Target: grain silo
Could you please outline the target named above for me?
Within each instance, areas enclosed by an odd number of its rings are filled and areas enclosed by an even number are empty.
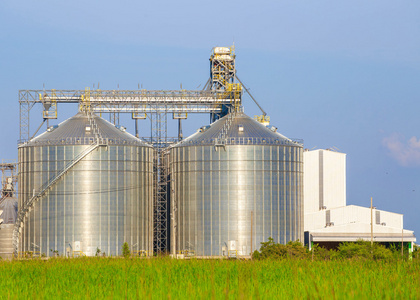
[[[227,115],[209,126],[204,126],[196,133],[169,149],[169,164],[171,180],[172,231],[171,252],[189,251],[198,256],[213,256],[228,255],[232,249],[238,255],[248,255],[253,251],[260,248],[261,243],[272,237],[275,242],[284,243],[297,240],[303,241],[303,147],[302,143],[291,140],[276,132],[276,127],[269,128],[242,113],[238,112]]]
[[[17,214],[18,206],[17,198],[15,198],[11,192],[9,196],[6,192],[5,194],[0,200],[0,210],[2,210],[0,217],[4,221],[0,226],[0,257],[3,259],[11,259],[13,256],[13,231],[16,218]]]
[[[20,229],[19,252],[28,251],[49,256],[57,254],[62,255],[77,254],[94,255],[99,250],[106,255],[119,255],[124,242],[128,243],[133,250],[151,251],[153,245],[152,218],[153,148],[125,131],[124,127],[117,127],[105,120],[91,113],[81,112],[57,126],[50,127],[42,134],[19,147],[19,211],[25,211],[26,215]]]

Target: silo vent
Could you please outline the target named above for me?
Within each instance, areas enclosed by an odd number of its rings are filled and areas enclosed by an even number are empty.
[[[199,132],[203,132],[210,128],[210,125],[208,125],[200,127]]]
[[[267,126],[267,128],[274,132],[277,132],[277,127],[273,126]]]
[[[127,131],[126,130],[126,127],[125,127],[121,125],[116,125],[116,128],[123,132]]]
[[[90,127],[92,126],[88,125],[85,127],[85,131],[88,133],[90,133],[92,128]]]
[[[47,128],[47,132],[51,132],[57,128],[58,128],[58,125],[55,125],[51,126]]]
[[[243,132],[244,130],[244,129],[243,125],[238,125],[238,130],[239,132]]]

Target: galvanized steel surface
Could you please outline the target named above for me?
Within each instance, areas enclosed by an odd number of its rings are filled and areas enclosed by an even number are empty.
[[[95,255],[97,248],[109,255],[119,255],[124,242],[128,243],[132,250],[152,251],[153,236],[152,203],[153,179],[153,163],[154,153],[153,148],[138,141],[137,146],[127,145],[111,145],[99,148],[86,156],[64,175],[41,200],[36,203],[26,219],[21,234],[20,251],[34,251],[50,256],[56,251],[62,256],[73,248],[75,242],[80,241],[83,252],[88,255]],[[31,198],[43,184],[53,177],[89,145],[48,145],[48,139],[44,145],[30,142],[19,148],[19,208]],[[62,132],[70,132],[66,138],[78,138],[79,131],[72,131],[66,126],[61,126]],[[105,136],[116,128],[112,124],[103,122],[102,131]],[[76,121],[71,124],[82,128]]]
[[[297,146],[302,146],[302,141],[294,141],[277,132],[271,130],[262,124],[254,120],[243,113],[236,113],[231,122],[226,130],[226,139],[223,143],[230,144],[275,144]],[[220,141],[218,138],[221,131],[225,129],[227,120],[231,115],[227,115],[209,126],[203,126],[195,133],[178,144],[177,145],[178,147],[196,145],[212,145]]]
[[[211,256],[223,255],[223,249],[228,250],[229,241],[236,241],[238,255],[249,255],[251,251],[259,249],[262,242],[267,241],[270,236],[275,242],[284,243],[297,240],[303,241],[303,148],[300,144],[280,145],[264,145],[258,144],[214,146],[210,145],[185,147],[185,142],[170,149],[171,191],[172,205],[177,207],[171,211],[175,217],[175,235],[176,251],[188,250],[195,251],[196,255]],[[249,138],[253,135],[260,137],[273,135],[269,129],[259,127],[253,119],[240,117],[231,124],[242,123]],[[210,128],[202,134],[216,136],[217,132]],[[252,241],[251,246],[251,214],[253,214]],[[214,123],[212,127],[218,123],[223,121],[223,119]],[[259,131],[251,131],[255,128],[262,129]]]
[[[18,208],[18,202],[17,198],[11,197],[5,197],[0,200],[0,210],[4,211],[1,213],[0,218],[3,219],[3,224],[14,224],[16,220]]]
[[[91,144],[96,141],[94,136],[93,129],[89,130],[85,129],[91,125],[87,116],[85,113],[79,112],[79,113],[63,122],[57,126],[52,127],[50,131],[46,131],[23,145],[26,146],[58,145],[64,144],[77,145]],[[92,115],[100,133],[101,133],[101,143],[126,145],[149,146],[144,142],[125,131],[119,129],[111,123],[100,117],[95,115]]]
[[[13,239],[12,241],[13,235],[13,231],[14,225],[12,224],[1,224],[0,227],[0,257],[3,259],[11,259],[13,256]]]

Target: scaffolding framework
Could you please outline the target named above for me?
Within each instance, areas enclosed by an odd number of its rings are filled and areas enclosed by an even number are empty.
[[[19,90],[20,118],[20,136],[18,142],[20,144],[27,142],[35,135],[45,122],[58,117],[58,106],[64,104],[78,104],[80,110],[84,110],[90,113],[109,114],[111,123],[118,125],[120,113],[130,113],[136,124],[136,135],[138,138],[138,119],[150,118],[151,124],[151,131],[150,138],[144,139],[155,147],[154,170],[154,245],[155,251],[160,252],[166,251],[169,246],[169,195],[170,175],[168,170],[167,147],[182,137],[181,119],[186,119],[189,113],[208,113],[212,122],[229,113],[232,109],[236,110],[241,106],[242,98],[242,87],[240,83],[235,83],[235,59],[234,46],[230,47],[214,47],[210,59],[210,78],[203,90],[102,90],[98,89],[94,90],[87,88],[83,90]],[[37,104],[42,105],[42,122],[34,133],[30,132],[31,110]],[[179,135],[177,139],[167,137],[167,122],[168,114],[173,114],[174,119],[179,119]]]
[[[226,98],[234,99],[242,97],[242,88],[241,84],[235,82],[236,77],[235,60],[236,56],[234,46],[229,47],[214,47],[211,54],[210,61],[210,81],[208,87],[208,89],[224,94]],[[210,116],[210,121],[213,122],[219,118],[227,114],[230,107],[232,106],[236,109],[240,108],[240,103],[235,103],[232,105],[222,105],[222,112],[212,112]]]
[[[233,45],[232,47],[217,47],[213,48],[212,53],[210,59],[210,89],[216,91],[227,91],[229,86],[230,85],[235,83],[235,72],[236,74],[235,65],[235,53]]]
[[[18,164],[13,160],[9,161],[4,160],[0,163],[1,177],[1,185],[0,200],[4,197],[17,197],[17,178]]]

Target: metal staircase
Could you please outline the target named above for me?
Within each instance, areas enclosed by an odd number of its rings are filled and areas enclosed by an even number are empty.
[[[87,112],[87,115],[89,123],[92,129],[92,131],[97,141],[102,140],[102,136],[96,123],[93,114],[91,112]]]
[[[217,137],[216,142],[217,145],[223,145],[226,143],[226,139],[228,135],[228,133],[231,127],[233,120],[237,113],[237,112],[235,109],[231,108],[229,108],[229,113],[226,118],[226,120],[220,132]]]
[[[89,154],[100,147],[107,145],[105,144],[99,143],[100,139],[97,139],[96,143],[91,145],[80,153],[61,170],[57,174],[42,185],[39,192],[27,201],[22,209],[20,209],[18,214],[14,228],[13,235],[13,241],[14,253],[17,254],[18,252],[19,241],[19,237],[25,218],[32,209],[34,204],[35,203],[48,193],[48,192],[68,171]]]

